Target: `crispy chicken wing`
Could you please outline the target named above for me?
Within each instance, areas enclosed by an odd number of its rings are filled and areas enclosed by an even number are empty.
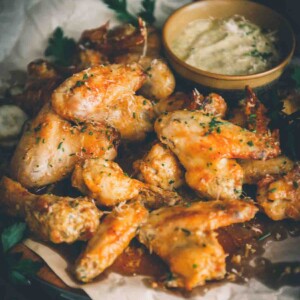
[[[18,183],[4,176],[0,183],[0,194],[1,192],[0,205],[1,209],[7,214],[24,218],[31,232],[44,241],[50,241],[54,243],[72,243],[77,240],[88,240],[94,234],[98,227],[101,214],[93,202],[85,197],[74,198],[68,197],[59,197],[51,194],[37,195],[32,194]]]
[[[205,114],[211,115],[217,117],[224,118],[226,114],[227,110],[227,104],[223,98],[219,95],[215,93],[212,93],[205,97],[201,94],[199,92],[196,88],[195,90],[194,88],[192,96],[193,95],[192,99],[188,105],[186,107],[187,109],[192,110],[199,110],[203,112]]]
[[[257,196],[257,200],[259,204],[263,210],[271,219],[276,220],[280,220],[288,218],[296,220],[300,220],[300,166],[296,164],[295,168],[286,175],[280,178],[275,178],[271,176],[268,176],[260,181],[258,184]]]
[[[131,65],[118,65],[96,66],[76,74],[69,78],[54,91],[52,95],[52,105],[55,112],[62,117],[68,120],[75,121],[87,121],[106,122],[118,130],[121,134],[122,138],[130,140],[139,140],[144,138],[146,133],[153,130],[153,126],[152,122],[154,115],[152,103],[141,96],[136,96],[135,91],[141,87],[146,77],[138,64]]]
[[[171,150],[170,150],[163,144],[157,142],[144,157],[143,159],[135,161],[133,167],[137,173],[138,179],[150,185],[157,186],[165,190],[172,190],[179,187],[183,185],[184,181],[184,172],[176,157]]]
[[[191,289],[198,285],[203,285],[206,280],[217,279],[223,278],[225,274],[225,261],[226,255],[223,249],[216,239],[216,234],[212,231],[218,228],[236,223],[244,222],[253,218],[258,209],[253,204],[238,200],[231,200],[219,201],[214,201],[192,203],[189,207],[182,205],[165,208],[161,208],[150,213],[147,223],[141,226],[138,238],[145,245],[161,257],[169,264],[173,277],[167,284],[173,287],[183,287],[187,289]]]
[[[267,175],[282,175],[287,173],[292,170],[294,166],[294,162],[287,157],[283,155],[277,157],[266,160],[238,160],[238,162],[242,168],[244,173],[243,184],[256,184]]]
[[[76,163],[80,160],[91,157],[102,157],[106,159],[114,159],[116,155],[116,149],[115,144],[118,138],[118,135],[113,128],[102,124],[88,124],[77,126],[72,126],[68,121],[64,120],[54,113],[47,104],[41,111],[36,118],[29,123],[16,149],[11,162],[11,176],[26,187],[36,187],[46,185],[60,180],[67,176],[73,169]]]
[[[113,263],[116,258],[126,249],[130,242],[134,237],[138,228],[147,218],[148,212],[139,202],[130,202],[132,203],[124,204],[115,208],[104,220],[100,225],[95,235],[88,243],[86,248],[77,261],[75,265],[75,274],[78,280],[84,282],[88,282],[97,276]]]
[[[98,204],[108,206],[113,206],[121,202],[135,198],[144,186],[142,182],[131,178],[126,174],[123,171],[117,163],[111,161],[107,161],[103,159],[86,159],[83,164],[77,164],[72,175],[72,185],[80,190],[83,194],[87,195],[96,200]]]
[[[133,199],[138,199],[148,207],[155,208],[165,205],[173,205],[182,200],[177,193],[160,189],[129,177],[120,167],[117,163],[101,159],[89,159],[84,161],[84,163],[76,165],[75,169],[72,176],[72,185],[80,190],[84,194],[89,196],[95,199],[99,205],[112,206],[119,204],[121,202]]]
[[[227,198],[238,198],[242,192],[243,173],[241,167],[232,159],[239,158],[265,159],[275,157],[280,153],[279,142],[271,134],[259,135],[239,127],[231,123],[215,117],[206,115],[199,111],[189,111],[183,110],[164,114],[157,119],[155,125],[155,129],[161,142],[167,145],[176,155],[186,170],[186,181],[191,187],[206,197],[226,199]]]

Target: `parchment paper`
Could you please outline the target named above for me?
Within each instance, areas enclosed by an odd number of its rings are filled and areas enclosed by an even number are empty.
[[[83,30],[99,26],[108,20],[111,20],[111,24],[115,24],[114,14],[99,0],[0,0],[0,88],[6,86],[6,82],[15,76],[15,70],[25,70],[28,63],[34,59],[41,58],[49,36],[57,26],[61,26],[66,34],[77,39]],[[25,245],[38,254],[61,279],[70,287],[81,288],[94,300],[106,299],[115,300],[127,299],[132,300],[156,300],[160,299],[171,300],[182,299],[182,297],[149,287],[144,277],[127,277],[116,274],[111,274],[101,282],[79,285],[70,277],[66,270],[68,264],[59,254],[44,245],[29,239],[25,241]],[[231,283],[221,283],[209,290],[203,295],[192,293],[189,300],[203,299],[210,300],[289,300],[300,299],[300,282],[298,287],[290,287],[286,286],[274,291],[254,279],[250,279],[247,284],[239,285]],[[300,261],[300,238],[296,239],[289,239],[282,242],[271,242],[267,244],[264,256],[274,262]],[[162,24],[168,14],[178,7],[188,2],[188,0],[156,0],[156,8],[155,13],[158,25]],[[132,12],[139,10],[140,1],[128,0]]]

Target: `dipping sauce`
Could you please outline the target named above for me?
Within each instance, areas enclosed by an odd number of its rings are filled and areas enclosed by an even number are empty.
[[[172,43],[172,49],[176,55],[187,63],[202,70],[208,71],[214,73],[228,75],[248,75],[263,72],[275,66],[280,61],[280,54],[276,45],[277,41],[276,33],[265,30],[247,20],[241,16],[236,15],[226,19],[199,19],[191,22],[187,26]]]

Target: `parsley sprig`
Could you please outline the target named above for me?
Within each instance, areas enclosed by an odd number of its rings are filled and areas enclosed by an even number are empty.
[[[30,281],[28,277],[33,276],[41,267],[41,262],[35,262],[29,259],[22,259],[22,253],[10,253],[9,250],[11,249],[25,237],[26,229],[26,224],[22,222],[18,222],[4,229],[1,235],[2,254],[4,267],[9,279],[14,283],[18,284],[29,285]]]
[[[138,18],[130,13],[127,8],[127,0],[103,0],[103,1],[108,7],[116,12],[117,18],[121,21],[130,23],[136,26],[138,26]],[[140,17],[149,24],[152,24],[155,20],[154,14],[155,4],[155,0],[143,0],[141,4],[142,4],[142,9],[138,14],[139,18]]]
[[[55,64],[63,66],[69,66],[72,64],[76,50],[76,43],[74,39],[64,36],[63,30],[59,27],[57,27],[48,41],[48,45],[44,53],[45,57],[50,57]]]

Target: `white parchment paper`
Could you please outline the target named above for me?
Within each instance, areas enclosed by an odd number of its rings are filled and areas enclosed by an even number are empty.
[[[50,35],[57,26],[61,26],[67,35],[76,39],[83,30],[99,26],[111,19],[111,24],[115,24],[114,13],[107,8],[100,0],[0,0],[0,88],[12,76],[16,70],[25,70],[28,63],[35,59],[43,57],[43,53]],[[94,300],[106,299],[113,300],[156,300],[160,299],[171,300],[182,299],[182,297],[148,287],[142,277],[126,277],[116,274],[111,274],[101,282],[82,285],[78,285],[66,271],[67,263],[59,254],[44,245],[29,239],[25,243],[28,247],[42,257],[54,272],[70,287],[81,288]],[[300,282],[298,287],[283,287],[275,291],[270,289],[254,279],[250,279],[247,284],[241,285],[231,283],[221,284],[207,291],[206,295],[193,294],[188,298],[191,300],[275,300],[289,300],[300,299]],[[300,238],[296,239],[291,239],[281,242],[269,242],[266,248],[265,257],[275,262],[289,261],[293,262],[300,261]],[[156,0],[156,7],[155,14],[157,18],[157,25],[161,25],[165,19],[173,10],[190,1],[186,0]],[[140,1],[128,0],[132,12],[139,10]]]

